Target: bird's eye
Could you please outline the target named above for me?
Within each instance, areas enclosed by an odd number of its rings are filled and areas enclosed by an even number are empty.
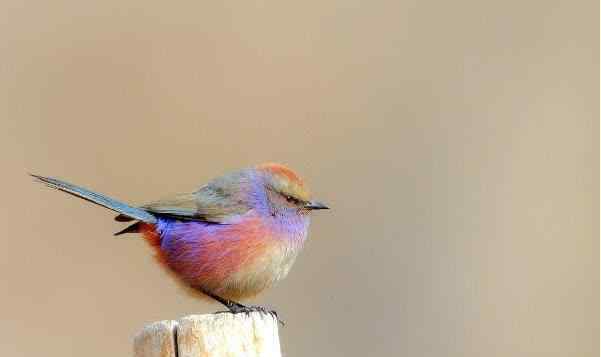
[[[291,203],[297,204],[300,201],[294,197],[289,195],[285,195],[286,200]]]

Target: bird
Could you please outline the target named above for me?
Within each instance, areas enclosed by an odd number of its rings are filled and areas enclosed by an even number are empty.
[[[301,178],[291,169],[282,164],[266,163],[234,171],[209,181],[194,191],[169,197],[138,206],[128,204],[110,197],[56,178],[30,174],[38,181],[48,186],[117,212],[116,221],[129,222],[129,226],[113,234],[119,236],[129,233],[140,233],[154,250],[156,260],[182,283],[200,295],[214,299],[226,307],[227,311],[235,314],[256,311],[278,313],[260,306],[245,306],[239,301],[253,297],[286,277],[307,239],[311,212],[330,208],[325,204],[313,199],[311,194]]]

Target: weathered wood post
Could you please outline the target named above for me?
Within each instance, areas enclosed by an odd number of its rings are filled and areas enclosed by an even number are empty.
[[[176,321],[159,321],[146,326],[134,337],[134,357],[209,357],[226,356],[230,357],[251,356],[281,357],[277,319],[268,314],[253,312],[249,314],[236,314],[224,313],[186,316]]]

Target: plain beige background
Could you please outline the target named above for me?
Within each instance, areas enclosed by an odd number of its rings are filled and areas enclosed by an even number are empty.
[[[107,211],[34,184],[25,172],[55,175],[137,204],[190,189],[229,170],[266,161],[282,161],[300,172],[317,196],[334,208],[315,215],[308,244],[287,280],[252,302],[275,306],[288,324],[280,331],[285,356],[598,356],[599,317],[598,232],[598,82],[599,74],[598,1],[534,1],[268,1],[160,2],[132,0],[82,2],[5,0],[0,3],[0,153],[2,160],[0,259],[0,356],[128,356],[133,334],[147,322],[215,311],[221,307],[191,298],[153,262],[149,248],[139,238],[114,239],[112,233],[121,228]]]

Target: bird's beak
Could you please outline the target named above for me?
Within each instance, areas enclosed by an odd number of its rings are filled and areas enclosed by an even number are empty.
[[[318,210],[325,209],[329,209],[329,207],[323,203],[316,201],[309,201],[311,202],[307,202],[304,207],[307,209],[312,210]]]

